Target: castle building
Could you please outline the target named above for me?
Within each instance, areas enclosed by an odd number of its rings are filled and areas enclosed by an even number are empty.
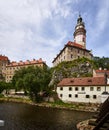
[[[0,80],[4,80],[2,79],[5,78],[6,74],[5,75],[6,65],[7,65],[11,62],[10,61],[7,56],[0,55]]]
[[[81,16],[79,14],[79,18],[77,20],[77,25],[76,23],[74,34],[73,33],[74,38],[74,42],[70,41],[68,42],[60,52],[58,55],[57,53],[57,55],[52,62],[54,67],[55,66],[56,66],[63,61],[70,61],[80,58],[84,57],[90,59],[92,59],[93,55],[92,55],[91,51],[86,49],[86,32],[85,25],[83,21]]]
[[[31,60],[28,60],[24,62],[23,61],[17,62],[11,62],[10,64],[6,65],[6,69],[5,74],[6,74],[5,79],[6,82],[11,82],[12,79],[15,73],[15,71],[20,70],[22,68],[26,68],[30,66],[32,66],[37,67],[35,66],[42,67],[47,66],[45,61],[44,61],[40,58],[41,59],[37,60],[34,59],[30,61]]]

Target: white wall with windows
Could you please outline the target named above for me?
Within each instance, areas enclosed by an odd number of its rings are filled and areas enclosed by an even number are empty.
[[[67,102],[77,102],[92,103],[101,103],[101,95],[105,90],[105,86],[64,86],[62,87],[60,86],[57,87],[57,92],[58,96],[62,101]],[[109,86],[107,86],[106,89],[109,93]]]
[[[109,84],[109,78],[107,78],[107,84]]]

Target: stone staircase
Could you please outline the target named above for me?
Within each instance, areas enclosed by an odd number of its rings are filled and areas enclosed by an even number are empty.
[[[91,120],[89,121],[89,125],[94,126],[93,130],[109,130],[109,97],[102,105],[100,108],[99,112],[92,118],[95,118],[95,120]]]

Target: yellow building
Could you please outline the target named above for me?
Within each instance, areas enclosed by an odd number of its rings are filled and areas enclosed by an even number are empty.
[[[23,61],[17,62],[11,62],[10,64],[6,65],[6,70],[5,74],[6,72],[6,77],[5,78],[6,82],[10,82],[12,79],[15,73],[15,71],[19,70],[20,69],[26,67],[32,66],[36,67],[34,66],[42,67],[46,66],[46,62],[44,61],[40,58],[41,59],[37,60],[34,59],[30,61],[31,60],[28,60],[24,62]]]

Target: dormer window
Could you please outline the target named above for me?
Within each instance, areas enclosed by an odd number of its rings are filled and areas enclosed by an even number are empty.
[[[70,80],[71,83],[75,82],[73,81],[75,80]]]
[[[90,79],[88,79],[88,82],[92,82],[92,80]]]

